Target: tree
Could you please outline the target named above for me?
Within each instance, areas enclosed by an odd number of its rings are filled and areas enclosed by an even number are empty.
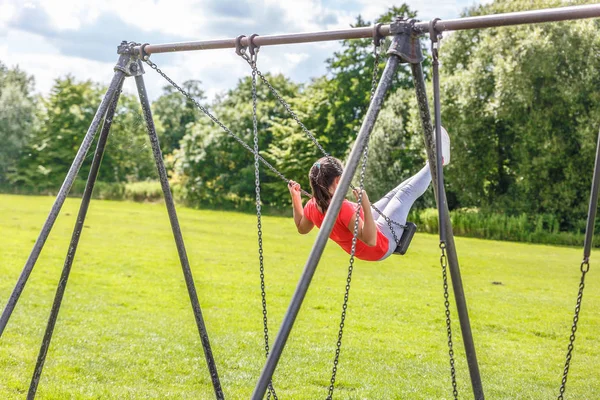
[[[90,81],[78,82],[70,76],[56,80],[48,98],[43,100],[39,118],[40,126],[33,134],[18,164],[17,171],[11,178],[12,183],[42,191],[57,189],[61,185],[91,123],[106,88],[98,86]],[[145,179],[151,175],[153,167],[140,108],[134,97],[129,95],[121,95],[111,130],[105,155],[98,179],[107,182],[120,182]],[[86,179],[94,153],[91,149],[82,167],[79,176]]]
[[[598,22],[591,20],[456,32],[444,41],[442,49],[442,121],[453,133],[453,160],[447,175],[461,206],[477,206],[488,210],[510,213],[550,213],[557,216],[565,229],[572,227],[585,213],[600,113],[600,105],[597,87],[600,80],[600,60],[595,56],[600,49],[600,41],[597,36]],[[497,0],[493,3],[472,8],[468,15],[520,11],[525,3]],[[526,2],[527,7],[536,8],[566,5],[564,1],[540,1]]]
[[[187,127],[186,134],[182,140],[180,149],[175,152],[176,172],[183,182],[188,201],[193,204],[210,204],[222,206],[226,203],[237,206],[254,200],[254,156],[207,118],[203,117]],[[239,81],[237,86],[225,95],[217,98],[211,108],[212,112],[233,132],[253,148],[253,133],[251,79],[246,78]],[[288,116],[284,108],[279,104],[266,86],[259,83],[257,87],[257,110],[260,153],[272,164],[277,162],[268,151],[276,136],[274,127],[280,125]],[[262,195],[263,202],[270,204],[276,203],[280,200],[269,187],[286,185],[261,165],[261,179],[264,189]],[[293,83],[283,76],[266,74],[265,76],[284,98],[292,99],[299,94],[299,86]]]
[[[36,102],[32,94],[35,80],[17,67],[10,69],[0,62],[0,144],[0,185],[7,184],[9,175],[14,173],[23,148],[28,144],[34,128]]]
[[[162,153],[166,155],[170,154],[175,150],[179,148],[179,143],[185,134],[188,124],[192,124],[199,118],[200,114],[193,102],[186,98],[170,85],[163,87],[164,94],[152,103],[153,112],[157,121],[159,121],[162,129],[158,130]],[[182,88],[188,92],[196,101],[200,102],[205,99],[204,92],[201,88],[201,82],[197,80],[188,80],[183,83]]]
[[[156,168],[139,99],[134,95],[121,93],[109,136],[105,153],[99,173],[98,180],[105,182],[134,182],[157,178]],[[158,130],[161,123],[157,121],[156,125]]]
[[[40,128],[35,132],[24,156],[19,163],[18,172],[12,179],[14,183],[36,188],[42,190],[59,187],[63,180],[94,115],[101,96],[100,89],[89,81],[77,84],[72,76],[68,76],[63,79],[56,80],[48,99],[43,101],[43,108],[40,114]]]
[[[370,197],[374,202],[424,166],[424,147],[421,120],[418,111],[414,90],[400,89],[389,97],[379,114],[377,122],[370,138],[367,167],[365,175],[365,185]],[[355,176],[355,184],[359,185]],[[423,203],[424,199],[418,202]],[[428,205],[432,205],[431,201]]]
[[[364,115],[370,102],[371,89],[374,64],[373,43],[372,39],[362,39],[358,40],[346,40],[342,42],[342,50],[334,53],[327,61],[329,79],[316,80],[313,84],[317,90],[321,89],[329,94],[326,109],[320,109],[327,114],[326,125],[314,128],[330,138],[331,152],[341,157],[346,153],[348,147],[354,140],[359,129]],[[403,4],[399,7],[393,6],[378,18],[376,22],[387,23],[391,22],[395,16],[410,18],[416,17],[416,12],[412,11],[407,4]],[[408,66],[403,65],[399,67],[390,93],[400,88],[413,87]],[[364,20],[359,14],[353,27],[370,26],[371,22]],[[384,70],[381,62],[377,67],[379,77]],[[380,52],[384,53],[387,47],[384,43]]]

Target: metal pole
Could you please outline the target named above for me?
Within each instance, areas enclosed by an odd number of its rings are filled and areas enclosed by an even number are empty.
[[[597,140],[596,155],[592,182],[588,212],[584,245],[584,251],[583,260],[580,266],[581,275],[572,326],[567,351],[561,384],[559,391],[558,400],[563,400],[570,368],[574,346],[584,290],[585,286],[585,279],[590,268],[589,259],[593,242],[596,213],[598,205],[598,197],[600,186],[600,133]]]
[[[291,330],[327,242],[346,194],[361,158],[365,146],[375,123],[386,93],[391,85],[400,60],[397,56],[390,56],[364,120],[335,193],[333,197],[306,264],[273,346],[253,393],[252,399],[257,400],[263,399],[265,392],[274,372]]]
[[[440,20],[434,25],[437,32],[464,30],[528,24],[532,24],[570,20],[593,18],[600,17],[600,4],[585,5],[564,7],[519,12],[515,12],[492,15],[477,16],[448,20]],[[429,22],[420,22],[415,25],[415,28],[422,33],[428,32],[429,28]]]
[[[61,304],[64,294],[84,223],[96,180],[103,156],[110,129],[117,105],[121,88],[122,87],[118,87],[108,108],[100,136],[97,145],[79,211],[61,276],[59,282],[44,336],[33,375],[31,380],[27,399],[30,400],[34,399],[42,372]]]
[[[593,243],[593,238],[599,193],[600,183],[600,132],[597,141],[596,156],[590,197],[590,201],[588,209],[588,216],[586,228],[584,247],[584,260],[588,260],[590,256]]]
[[[440,243],[446,243],[446,219],[443,214],[448,208],[446,200],[443,173],[443,168],[441,134],[442,125],[441,124],[441,107],[440,98],[439,75],[439,64],[437,44],[432,43],[432,49],[433,57],[432,64],[433,74],[434,108],[435,135],[436,161],[436,177],[435,182],[437,187],[438,211],[439,229]]]
[[[444,202],[443,207],[445,208],[444,213],[446,229],[446,247],[452,284],[459,318],[474,395],[476,400],[484,399],[483,389],[474,345],[460,271],[451,223],[447,203]],[[423,127],[428,159],[433,180],[437,181],[436,156],[433,151],[433,147],[434,136],[422,67],[421,63],[411,65],[419,109]],[[436,199],[438,199],[437,187],[433,184]],[[446,193],[442,193],[443,199]]]
[[[485,28],[503,26],[592,18],[600,17],[600,4],[585,5],[499,14],[438,21],[434,27],[438,32]],[[290,44],[351,39],[369,38],[373,36],[373,26],[340,30],[261,36],[257,36],[252,40],[255,45],[261,47],[275,45]],[[222,39],[138,46],[135,50],[140,51],[142,46],[146,55],[173,52],[235,48],[236,38]],[[429,32],[429,22],[419,22],[415,24],[415,31],[422,33]],[[379,30],[381,36],[391,36],[389,25],[382,25]],[[249,38],[243,38],[240,43],[244,46],[249,46]]]
[[[61,187],[54,203],[30,254],[0,319],[0,338],[4,330],[37,260],[68,194],[87,153],[92,144],[100,123],[106,112],[110,102],[114,95],[120,88],[125,76],[125,72],[119,70],[115,70],[115,74],[104,97],[101,102],[73,162]]]
[[[143,78],[144,77],[140,75],[135,77],[138,92],[143,111],[158,172],[172,229],[184,275],[195,318],[215,393],[217,399],[224,399],[215,362],[213,356],[206,327],[203,318],[199,302],[182,235],[174,203],[162,154],[159,143]]]

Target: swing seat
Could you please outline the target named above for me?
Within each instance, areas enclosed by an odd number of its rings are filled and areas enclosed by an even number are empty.
[[[411,222],[407,222],[400,239],[397,247],[394,252],[394,254],[404,255],[406,253],[414,235],[417,229],[417,225]]]

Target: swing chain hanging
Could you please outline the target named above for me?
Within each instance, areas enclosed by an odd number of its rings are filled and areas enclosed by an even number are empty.
[[[269,345],[268,324],[267,309],[266,290],[264,268],[264,256],[262,234],[262,225],[260,179],[259,144],[258,133],[257,110],[257,99],[256,76],[253,70],[252,77],[252,87],[253,131],[254,157],[255,181],[256,204],[258,243],[260,280],[262,309],[263,319],[263,327],[265,347],[265,356],[267,358],[270,350]],[[270,381],[268,387],[267,400],[273,396],[274,400],[278,400],[273,384]],[[254,66],[257,60],[258,48],[254,49],[251,47],[249,58]],[[251,46],[254,35],[250,37]]]
[[[328,393],[327,400],[332,400],[341,350],[343,333],[347,311],[352,275],[354,266],[356,247],[358,239],[358,234],[360,211],[362,207],[365,174],[368,157],[369,141],[370,137],[367,137],[363,152],[362,163],[359,181],[359,187],[360,187],[357,204],[350,257],[343,304],[334,360]],[[377,70],[379,58],[378,49],[379,43],[374,33],[374,48],[375,62],[373,70],[373,75],[371,93],[371,101],[373,99],[377,84]],[[380,212],[379,213],[385,217],[388,223],[395,240],[398,243],[395,232],[392,228],[390,219]],[[374,31],[378,33],[377,27]]]
[[[441,211],[444,203],[445,194],[443,184],[443,177],[441,149],[436,146],[438,190],[438,202],[440,225],[440,242],[439,247],[441,251],[440,262],[442,272],[447,335],[447,339],[453,396],[455,400],[458,398],[454,355],[452,335],[452,331],[448,285],[447,270],[446,239],[445,224],[443,224],[443,216]],[[435,24],[440,18],[436,18],[430,21],[429,28],[432,55],[434,92],[434,106],[436,119],[440,117],[439,86],[439,72],[438,68],[439,64],[439,47],[442,36],[435,28]],[[436,120],[434,128],[437,145],[437,141],[439,121]]]
[[[382,25],[383,24],[379,23],[374,26],[374,30],[373,37],[374,35],[373,44],[373,50],[374,60],[371,85],[370,100],[372,100],[374,96],[377,85],[378,79],[378,73],[380,57],[379,49],[381,45],[381,41],[385,38],[381,35],[379,30]]]
[[[285,108],[288,113],[301,128],[303,131],[310,139],[315,145],[326,157],[330,157],[330,156],[317,140],[310,130],[305,126],[295,112],[291,108],[289,104],[270,83],[262,73],[257,67],[255,62],[253,63],[250,58],[242,51],[242,54],[238,53],[242,58],[248,62],[253,71],[269,89],[276,98],[281,105]]]
[[[358,235],[360,211],[362,207],[364,180],[368,156],[368,142],[369,138],[367,136],[364,150],[363,151],[363,158],[359,182],[359,186],[360,188],[358,196],[356,209],[352,243],[347,277],[343,304],[338,334],[338,337],[330,382],[330,387],[329,385],[327,400],[332,400],[332,399],[341,350],[344,326],[347,312],[351,280],[354,266],[356,247],[358,239]]]
[[[590,266],[588,257],[585,257],[580,266],[581,276],[576,303],[575,311],[570,335],[569,342],[561,384],[559,391],[558,400],[563,400],[572,356],[578,323],[581,305],[585,284],[585,277],[589,270]]]
[[[450,362],[450,368],[453,391],[453,396],[455,400],[458,398],[454,355],[451,324],[450,311],[449,293],[448,289],[447,266],[446,246],[445,242],[440,242],[439,246],[441,250],[440,262],[442,269],[444,296],[444,301],[448,342],[448,351]]]

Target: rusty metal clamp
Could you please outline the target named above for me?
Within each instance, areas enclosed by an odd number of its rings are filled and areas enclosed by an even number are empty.
[[[432,43],[439,42],[437,41],[441,38],[441,34],[440,32],[436,30],[435,26],[437,22],[441,20],[440,18],[435,18],[430,21],[429,26],[429,31],[430,39]]]
[[[440,40],[442,36],[440,32],[436,30],[435,25],[441,18],[435,18],[430,21],[429,26],[429,34],[431,42],[431,47],[432,55],[434,63],[438,63],[438,55]]]
[[[236,49],[236,54],[243,57],[247,57],[246,52],[246,50],[247,46],[243,46],[241,42],[241,40],[247,37],[244,35],[240,35],[235,38]]]
[[[249,42],[248,48],[251,56],[256,56],[258,53],[260,49],[260,47],[254,43],[254,39],[258,36],[260,36],[257,34],[253,34],[248,37],[248,44]]]
[[[376,47],[380,47],[382,39],[384,39],[384,35],[381,35],[380,29],[383,24],[382,23],[378,23],[373,26],[373,42]]]
[[[150,56],[149,54],[145,52],[145,47],[149,45],[149,43],[143,43],[139,48],[139,55],[142,60],[146,61],[148,60]]]

